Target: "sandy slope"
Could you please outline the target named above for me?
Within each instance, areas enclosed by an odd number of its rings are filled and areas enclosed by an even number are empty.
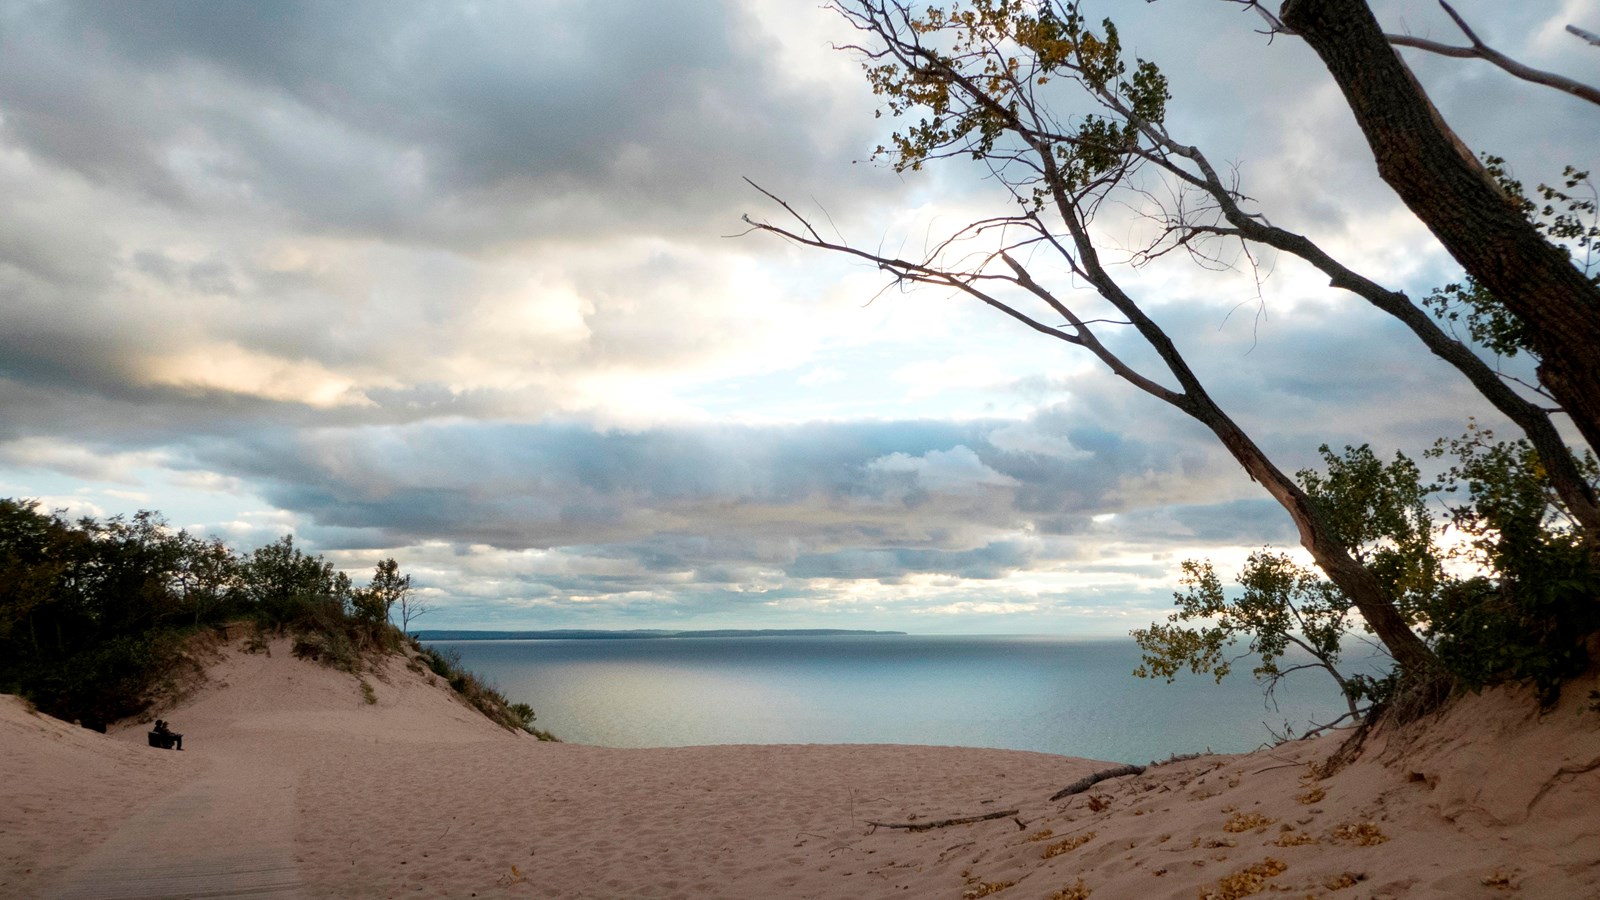
[[[1558,710],[1539,718],[1509,694],[1467,699],[1411,738],[1379,736],[1353,765],[1320,781],[1308,769],[1337,746],[1338,736],[1238,757],[1210,756],[1163,765],[1055,803],[1051,793],[1105,764],[1035,753],[898,746],[750,746],[633,750],[545,744],[499,729],[399,662],[368,678],[379,702],[366,704],[354,677],[292,659],[280,643],[269,656],[229,652],[211,671],[211,684],[168,716],[187,737],[184,754],[144,748],[142,722],[104,737],[28,713],[11,697],[0,703],[0,896],[464,896],[728,898],[1073,897],[1079,885],[1097,898],[1233,896],[1249,885],[1295,897],[1600,897],[1600,713],[1588,710],[1586,682]],[[923,822],[1013,810],[999,819],[916,832],[869,824]]]

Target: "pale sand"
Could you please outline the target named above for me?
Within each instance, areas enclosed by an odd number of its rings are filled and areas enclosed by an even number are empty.
[[[144,747],[145,722],[102,736],[27,712],[13,697],[0,704],[0,897],[204,897],[919,898],[995,897],[1044,900],[1082,884],[1096,899],[1226,896],[1224,879],[1260,865],[1263,896],[1600,898],[1600,714],[1587,709],[1592,677],[1572,688],[1561,708],[1540,718],[1509,693],[1466,699],[1410,742],[1380,735],[1356,762],[1325,781],[1312,781],[1306,766],[1336,748],[1342,734],[1243,756],[1208,756],[1159,766],[1053,803],[1050,795],[1105,763],[1032,753],[904,746],[742,746],[639,750],[548,744],[502,730],[459,703],[437,680],[394,663],[370,680],[379,702],[367,705],[354,677],[291,658],[281,641],[267,655],[228,651],[210,671],[210,684],[166,716],[187,736],[182,754]],[[1014,811],[1015,816],[918,832],[871,826]]]

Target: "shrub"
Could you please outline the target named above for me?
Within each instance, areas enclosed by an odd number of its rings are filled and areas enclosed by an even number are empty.
[[[508,707],[516,719],[518,727],[525,729],[532,724],[536,717],[534,711],[531,706],[525,703],[513,703]]]
[[[500,690],[464,668],[459,652],[451,648],[444,649],[425,647],[420,651],[430,670],[445,680],[456,693],[491,720],[509,729],[523,730],[545,741],[559,740],[548,732],[533,727],[535,712],[527,703],[511,703]]]
[[[1389,709],[1402,718],[1444,696],[1451,684],[1474,691],[1499,683],[1531,683],[1547,707],[1558,699],[1563,682],[1590,665],[1589,643],[1600,630],[1600,554],[1562,503],[1537,455],[1526,441],[1496,442],[1492,433],[1472,424],[1461,438],[1437,442],[1428,457],[1453,459],[1439,483],[1425,486],[1415,465],[1401,454],[1384,464],[1365,445],[1336,454],[1322,447],[1327,472],[1301,471],[1297,477],[1353,558],[1369,569],[1403,616],[1432,647],[1442,674],[1402,688],[1393,672],[1387,677],[1342,673],[1335,667],[1351,624],[1348,600],[1328,583],[1281,554],[1253,553],[1239,578],[1243,593],[1229,598],[1208,562],[1184,562],[1186,592],[1174,595],[1179,607],[1168,622],[1133,632],[1145,655],[1137,675],[1171,679],[1182,667],[1223,677],[1236,657],[1227,651],[1241,637],[1259,661],[1254,674],[1270,681],[1282,676],[1277,661],[1288,644],[1298,644],[1339,684],[1356,716],[1358,700]],[[1586,454],[1579,467],[1591,484],[1600,481],[1600,467]],[[1446,560],[1462,562],[1478,573],[1467,578],[1447,571]],[[1446,500],[1448,524],[1436,520],[1428,501]],[[1447,527],[1462,538],[1452,548],[1441,547],[1437,538]]]
[[[438,676],[448,679],[460,667],[460,657],[459,652],[452,649],[442,651],[435,648],[427,648],[422,651],[431,671]]]
[[[84,726],[103,731],[109,723],[141,713],[150,706],[152,690],[171,673],[181,661],[182,632],[163,630],[139,635],[121,636],[69,657],[57,664],[37,666],[23,678],[23,695],[43,712],[68,721],[80,721]]]
[[[1596,553],[1550,486],[1546,471],[1527,441],[1496,442],[1491,431],[1472,425],[1461,438],[1437,442],[1430,456],[1454,458],[1442,484],[1434,487],[1441,495],[1464,494],[1464,500],[1450,506],[1450,525],[1466,539],[1457,556],[1491,574],[1448,584],[1428,608],[1428,632],[1444,665],[1470,690],[1505,681],[1533,683],[1546,706],[1557,700],[1563,681],[1589,665],[1588,638],[1600,631],[1600,572],[1596,572]],[[1579,467],[1592,486],[1600,479],[1594,457],[1585,454]]]

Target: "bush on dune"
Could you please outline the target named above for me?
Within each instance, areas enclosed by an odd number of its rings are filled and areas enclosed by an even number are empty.
[[[360,588],[320,556],[304,553],[290,535],[247,554],[237,554],[221,542],[171,530],[157,513],[141,512],[129,518],[65,520],[60,513],[44,513],[35,502],[0,498],[0,692],[19,694],[45,713],[102,730],[111,722],[139,715],[156,703],[176,695],[185,670],[199,666],[190,647],[205,634],[243,620],[253,626],[246,650],[264,649],[268,636],[290,636],[292,654],[360,676],[389,655],[419,653],[466,701],[496,723],[548,737],[532,727],[533,711],[525,704],[514,704],[460,666],[460,661],[423,648],[388,621],[391,610],[409,595],[410,576],[401,576],[393,558],[379,562],[370,585]]]
[[[1600,572],[1594,539],[1578,526],[1527,441],[1500,441],[1489,431],[1472,424],[1461,438],[1439,441],[1427,456],[1450,462],[1437,483],[1425,484],[1417,467],[1401,453],[1386,464],[1365,445],[1335,453],[1323,446],[1324,470],[1301,470],[1299,479],[1353,555],[1377,574],[1382,589],[1436,655],[1438,668],[1455,687],[1475,692],[1497,684],[1531,684],[1546,708],[1558,701],[1563,684],[1595,664],[1589,650],[1600,630]],[[1251,556],[1239,576],[1240,593],[1226,593],[1209,562],[1186,561],[1185,593],[1175,595],[1179,609],[1167,621],[1132,633],[1144,652],[1144,664],[1135,674],[1171,680],[1181,668],[1222,678],[1239,658],[1255,658],[1254,674],[1269,684],[1297,669],[1319,668],[1335,678],[1349,703],[1348,719],[1408,701],[1393,677],[1343,673],[1340,652],[1362,623],[1336,586],[1281,554],[1263,550]],[[1600,482],[1600,469],[1592,455],[1582,454],[1579,470],[1591,485]],[[1287,647],[1298,646],[1311,662],[1279,667]]]

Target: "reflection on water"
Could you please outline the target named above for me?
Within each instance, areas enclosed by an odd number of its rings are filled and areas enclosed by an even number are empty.
[[[1082,640],[1048,637],[860,636],[530,641],[440,641],[433,645],[457,649],[467,667],[493,681],[513,700],[529,702],[538,713],[538,725],[569,741],[616,747],[677,746],[736,743],[902,743],[1006,748],[1136,762],[1204,749],[1227,753],[1252,749],[1270,738],[1267,729],[1332,719],[1345,707],[1331,680],[1308,672],[1278,690],[1275,708],[1264,704],[1261,687],[1243,672],[1218,685],[1207,676],[1180,677],[1173,685],[1131,677],[1140,655],[1131,640]]]

